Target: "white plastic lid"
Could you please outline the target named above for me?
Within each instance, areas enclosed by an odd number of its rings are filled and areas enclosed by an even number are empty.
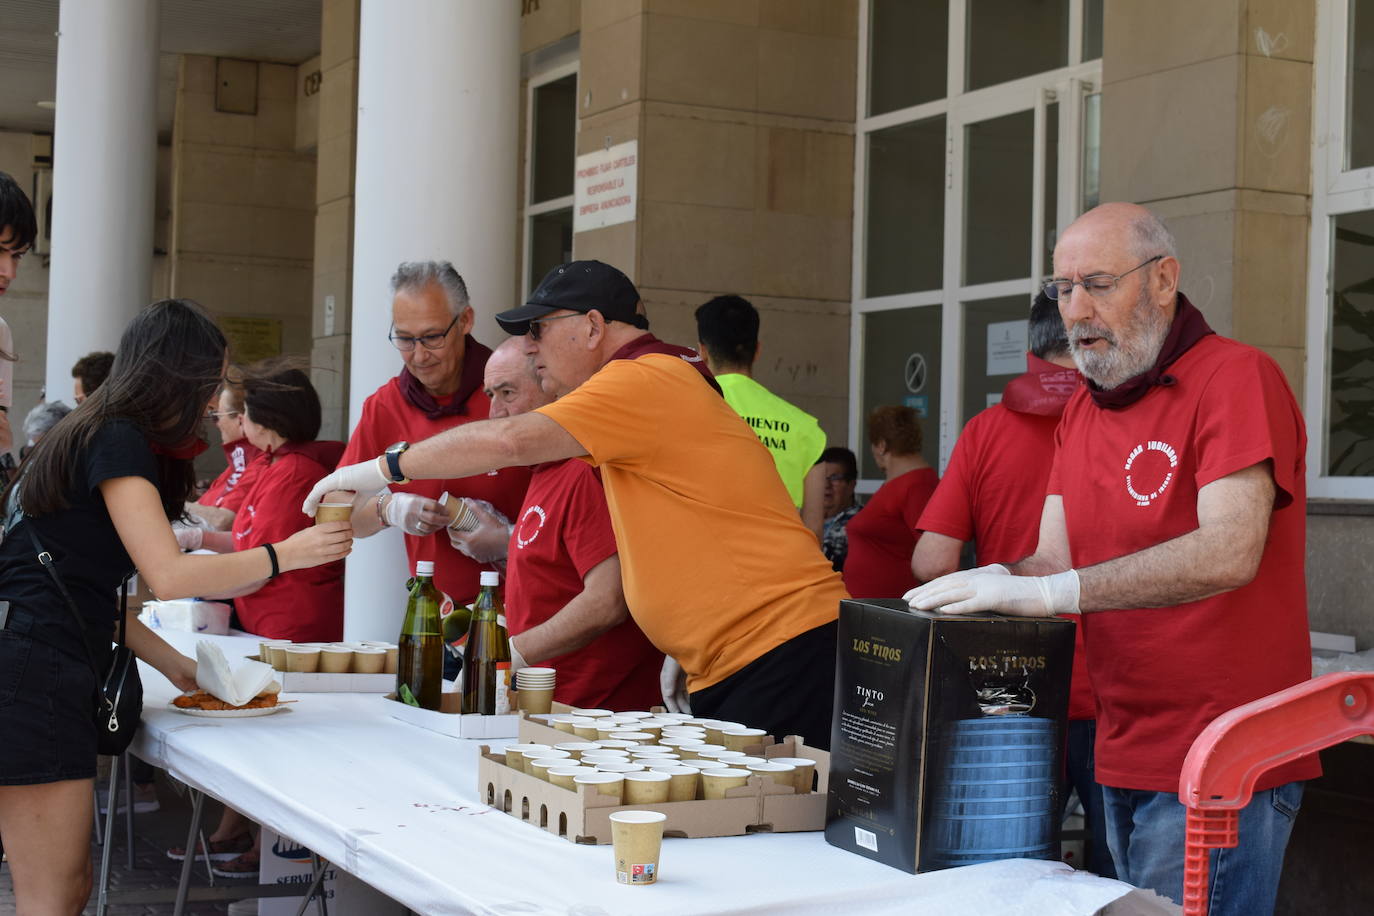
[[[434,572],[434,561],[417,560],[415,567],[415,576],[432,577]]]
[[[490,586],[495,586],[499,585],[500,579],[500,574],[496,571],[481,571],[479,583],[481,587]]]

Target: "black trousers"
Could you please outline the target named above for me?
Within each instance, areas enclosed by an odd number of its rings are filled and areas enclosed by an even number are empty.
[[[693,715],[732,721],[763,729],[779,740],[787,735],[801,735],[808,746],[828,750],[830,746],[836,655],[837,622],[833,621],[794,637],[778,646],[718,683],[689,695]]]

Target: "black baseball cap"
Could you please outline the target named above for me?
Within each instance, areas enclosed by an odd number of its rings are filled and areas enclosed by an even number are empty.
[[[560,310],[570,310],[585,313],[595,309],[608,320],[624,322],[647,329],[647,320],[636,311],[641,297],[632,282],[618,269],[597,260],[582,260],[566,263],[554,268],[543,278],[524,305],[495,315],[498,324],[510,335],[525,335],[531,322]]]

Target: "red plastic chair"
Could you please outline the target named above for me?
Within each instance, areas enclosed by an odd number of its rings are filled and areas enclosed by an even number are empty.
[[[1362,734],[1374,733],[1374,673],[1346,672],[1322,676],[1233,709],[1214,720],[1195,740],[1185,760],[1180,779],[1179,800],[1188,808],[1187,815],[1183,913],[1187,916],[1204,916],[1208,908],[1209,850],[1234,847],[1238,844],[1238,811],[1250,802],[1257,777],[1270,769]]]

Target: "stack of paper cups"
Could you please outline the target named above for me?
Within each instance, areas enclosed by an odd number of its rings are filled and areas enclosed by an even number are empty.
[[[515,675],[515,685],[518,692],[520,708],[528,714],[545,714],[550,713],[556,678],[555,669],[546,667],[527,667],[518,670]]]

